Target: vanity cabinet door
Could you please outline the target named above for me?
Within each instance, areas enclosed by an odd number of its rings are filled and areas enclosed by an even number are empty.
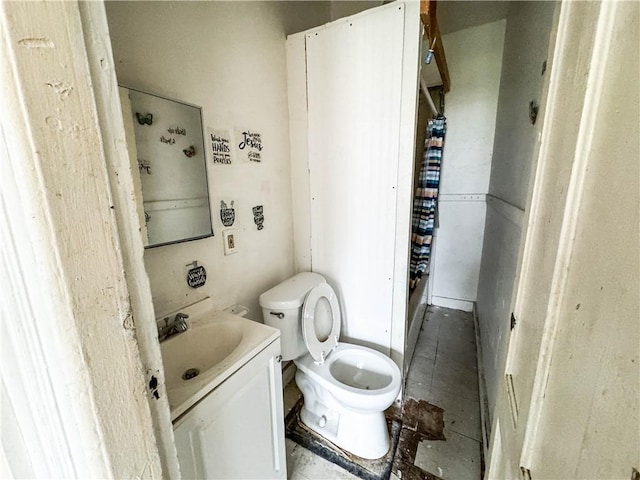
[[[270,478],[286,479],[286,460],[285,453],[281,366],[279,359],[281,342],[277,340],[225,381],[176,422],[174,432],[182,478],[230,479],[235,478],[249,479]]]

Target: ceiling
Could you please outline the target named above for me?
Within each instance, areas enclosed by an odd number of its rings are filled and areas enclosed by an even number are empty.
[[[505,18],[511,1],[457,0],[439,0],[437,3],[437,16],[439,28],[442,34],[446,34],[492,22]],[[427,86],[431,87],[443,84],[435,60],[430,63],[422,65],[422,74]],[[427,43],[423,41],[423,52],[428,52],[429,46]]]
[[[452,0],[441,0],[437,2],[437,15],[439,27],[442,34],[450,33],[502,19],[506,17],[510,2],[508,1],[500,1],[468,0],[464,1]]]

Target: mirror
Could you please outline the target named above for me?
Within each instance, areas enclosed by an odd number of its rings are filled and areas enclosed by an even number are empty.
[[[201,108],[196,106],[127,88],[120,87],[120,92],[134,182],[145,247],[153,247],[213,236],[204,147]]]

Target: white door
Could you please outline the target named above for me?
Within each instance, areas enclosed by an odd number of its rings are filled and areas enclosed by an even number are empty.
[[[297,101],[307,106],[306,115],[296,118],[292,111],[292,169],[294,176],[294,203],[307,206],[307,219],[295,214],[294,223],[308,222],[307,239],[296,236],[296,251],[306,241],[312,270],[325,276],[336,291],[342,307],[342,340],[371,346],[387,354],[396,351],[396,362],[402,363],[407,296],[407,275],[411,204],[411,190],[414,143],[420,31],[417,2],[394,2],[289,38],[289,90],[294,93],[292,67],[297,60],[306,88]],[[307,168],[298,168],[295,163],[306,163],[294,146],[307,136]],[[306,180],[309,184],[306,192],[295,193]],[[307,123],[305,130],[296,125],[301,117]]]
[[[503,389],[498,392],[486,478],[625,478],[638,463],[638,268],[638,161],[638,63],[625,60],[638,55],[638,4],[633,2],[563,2],[561,9],[532,196],[528,206],[528,227],[514,296],[512,328]],[[632,209],[624,204],[635,195]],[[600,186],[615,186],[614,192]]]

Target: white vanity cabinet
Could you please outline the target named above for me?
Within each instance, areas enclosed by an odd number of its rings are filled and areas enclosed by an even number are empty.
[[[268,478],[273,479],[286,479],[286,467],[283,408],[283,394],[280,355],[280,341],[278,338],[234,373],[177,420],[173,426],[182,479],[229,479],[233,478],[252,479]]]

